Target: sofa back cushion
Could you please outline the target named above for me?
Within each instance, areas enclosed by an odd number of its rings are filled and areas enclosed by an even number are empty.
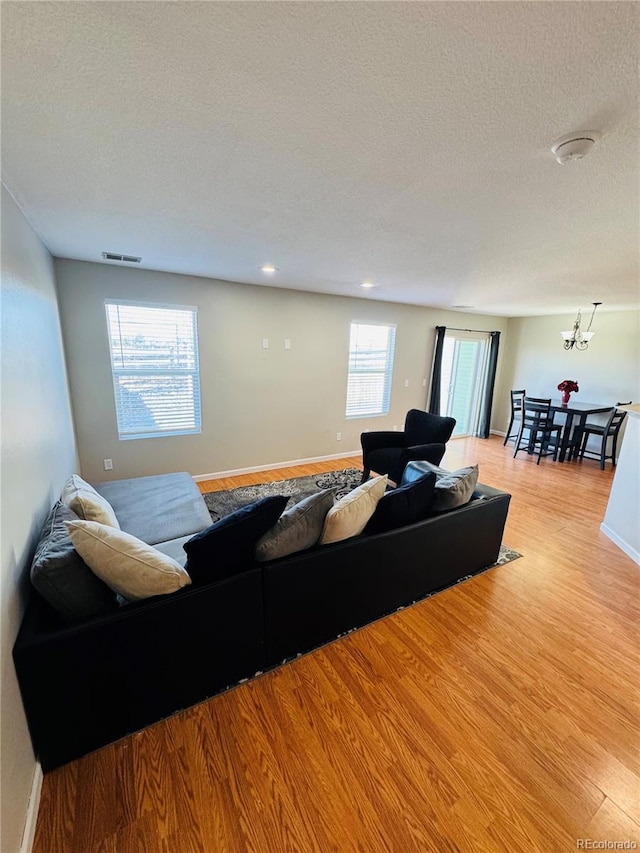
[[[436,479],[435,473],[430,472],[413,482],[406,483],[386,492],[377,504],[375,511],[364,530],[364,534],[373,534],[382,533],[408,525],[426,519],[432,504]]]
[[[215,582],[253,567],[255,563],[255,551],[257,542],[279,519],[288,501],[288,496],[276,495],[263,498],[243,507],[224,517],[186,542],[183,547],[187,555],[186,568],[196,586]]]
[[[318,493],[310,495],[284,512],[273,527],[264,534],[258,541],[255,554],[257,560],[262,561],[277,559],[313,547],[319,541],[327,514],[334,504],[334,489],[327,489]]]
[[[52,509],[43,527],[30,570],[30,578],[35,589],[59,615],[69,622],[83,621],[118,608],[116,599],[111,589],[93,574],[74,548],[65,524],[78,518],[70,508],[58,500]]]
[[[341,541],[361,534],[373,514],[379,501],[384,494],[388,479],[386,474],[369,480],[351,491],[333,506],[327,514],[322,534],[320,540],[320,544],[329,544]]]

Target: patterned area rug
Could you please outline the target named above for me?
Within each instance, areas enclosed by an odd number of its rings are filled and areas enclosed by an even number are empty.
[[[264,497],[276,495],[290,495],[289,506],[318,491],[329,488],[336,488],[336,497],[340,498],[360,484],[363,472],[353,468],[338,471],[243,487],[205,494],[204,499],[214,522],[247,504]]]
[[[342,470],[262,484],[247,486],[229,490],[208,493],[203,496],[214,522],[247,504],[264,497],[275,495],[289,495],[290,499],[287,506],[291,506],[309,495],[326,488],[335,488],[337,499],[343,496],[361,483],[362,472],[357,469],[350,468]],[[500,566],[520,558],[520,553],[501,545],[499,556],[495,566]]]

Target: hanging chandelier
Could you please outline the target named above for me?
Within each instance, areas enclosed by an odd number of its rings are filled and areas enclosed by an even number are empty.
[[[577,316],[572,329],[560,332],[564,341],[563,345],[566,350],[575,348],[579,350],[586,350],[594,333],[590,331],[596,309],[603,303],[597,302],[593,302],[593,309],[587,330],[583,332],[581,326],[581,310],[578,308]]]

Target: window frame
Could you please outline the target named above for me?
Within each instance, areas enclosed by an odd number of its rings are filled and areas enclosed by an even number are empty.
[[[393,373],[397,327],[397,324],[363,320],[351,320],[349,328],[348,363],[347,368],[347,386],[345,410],[345,416],[347,420],[380,417],[388,416],[391,406],[391,397],[393,381]],[[388,330],[385,366],[383,370],[377,369],[370,369],[351,370],[352,354],[351,343],[354,326],[384,327]],[[383,377],[382,398],[382,408],[378,411],[350,411],[349,402],[350,381],[352,376],[362,375],[382,373]]]
[[[112,298],[108,298],[104,300],[106,322],[107,338],[114,395],[114,405],[118,435],[118,440],[122,441],[202,434],[202,408],[199,355],[198,324],[198,311],[197,306]],[[112,344],[112,334],[109,306],[118,306],[173,311],[185,311],[191,314],[193,350],[193,360],[194,364],[192,368],[143,368],[117,367],[114,363],[114,350]],[[160,428],[134,434],[124,432],[123,411],[119,404],[120,392],[118,376],[165,376],[172,375],[184,377],[192,376],[194,420],[195,424],[194,428],[164,430]]]

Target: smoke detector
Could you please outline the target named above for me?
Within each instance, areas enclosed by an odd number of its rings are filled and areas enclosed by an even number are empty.
[[[551,148],[551,150],[559,164],[564,164],[570,161],[582,159],[590,153],[596,141],[600,138],[600,134],[595,131],[581,131],[566,135],[555,141]]]

